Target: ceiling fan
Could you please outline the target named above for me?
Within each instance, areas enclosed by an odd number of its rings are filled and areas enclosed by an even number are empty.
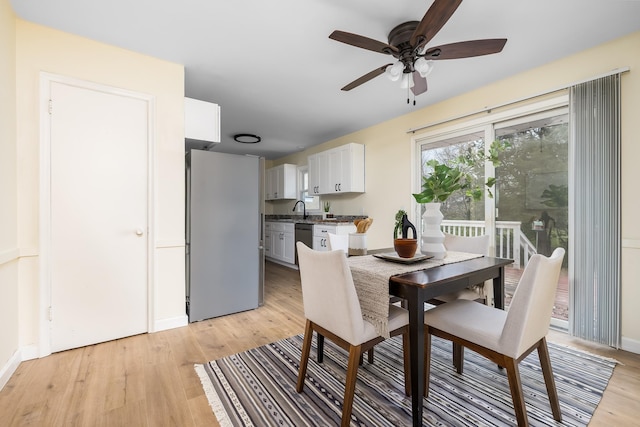
[[[356,34],[336,30],[328,37],[334,40],[368,50],[393,56],[398,62],[386,64],[360,77],[342,88],[343,91],[348,91],[365,83],[386,72],[391,80],[401,80],[401,88],[410,88],[414,95],[414,106],[416,96],[428,91],[426,77],[432,69],[431,60],[438,60],[465,58],[486,55],[501,52],[508,39],[485,39],[459,42],[432,47],[425,47],[452,16],[463,0],[435,0],[424,16],[421,21],[411,21],[400,24],[391,30],[388,37],[388,44]]]

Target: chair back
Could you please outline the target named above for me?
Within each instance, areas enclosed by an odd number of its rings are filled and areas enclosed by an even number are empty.
[[[488,255],[490,239],[489,235],[471,236],[459,236],[445,233],[444,245],[447,250],[471,253],[477,254]]]
[[[500,345],[506,355],[516,358],[538,341],[547,335],[551,319],[558,281],[565,252],[564,248],[556,248],[549,258],[537,253],[531,257],[525,269],[512,299],[500,339]]]
[[[328,237],[328,248],[331,252],[331,250],[342,250],[346,256],[348,253],[348,240],[349,236],[347,234],[343,235],[340,235],[332,233],[327,233]]]
[[[302,290],[304,314],[306,318],[352,344],[357,345],[361,344],[365,328],[360,305],[346,257],[342,251],[314,251],[301,242],[297,242],[299,266]]]

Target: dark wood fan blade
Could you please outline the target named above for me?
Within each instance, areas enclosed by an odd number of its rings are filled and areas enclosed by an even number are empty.
[[[395,47],[379,41],[355,34],[342,31],[336,30],[328,38],[347,44],[376,52],[386,54],[390,54],[393,52],[397,53],[398,49]]]
[[[414,95],[415,96],[419,95],[427,91],[427,83],[426,78],[420,76],[420,74],[416,71],[413,72],[413,77],[414,85],[411,89]]]
[[[463,0],[435,0],[418,25],[411,37],[410,42],[413,47],[423,46],[431,40],[451,17]]]
[[[340,90],[344,91],[348,91],[384,73],[387,67],[393,64],[387,64],[374,70],[362,76],[345,86]]]
[[[460,42],[438,46],[427,49],[424,55],[425,59],[439,60],[446,59],[454,59],[472,57],[486,55],[501,52],[508,39],[483,39],[470,41]]]

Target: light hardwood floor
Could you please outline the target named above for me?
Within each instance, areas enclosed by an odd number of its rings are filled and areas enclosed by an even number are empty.
[[[59,353],[41,359],[23,362],[0,394],[0,426],[218,426],[192,366],[304,332],[304,325],[298,272],[272,263],[267,263],[265,283],[265,305],[255,310],[195,323],[185,327],[157,333],[141,335]],[[640,426],[640,356],[577,340],[561,333],[551,331],[549,340],[617,359],[621,363],[617,367],[591,422],[591,426]]]

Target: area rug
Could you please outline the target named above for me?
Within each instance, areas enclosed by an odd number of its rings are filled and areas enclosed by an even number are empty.
[[[300,394],[295,391],[302,341],[299,335],[201,365],[195,366],[210,404],[221,426],[332,426],[340,424],[347,359],[347,353],[326,339],[324,362],[318,365],[315,358],[315,338],[311,354],[304,391]],[[450,343],[434,337],[432,341],[432,363],[429,398],[423,400],[423,426],[511,426],[516,425],[508,382],[504,371],[488,360],[469,350],[465,351],[464,375],[458,375],[452,364]],[[536,351],[519,363],[530,426],[586,426],[602,396],[617,362],[574,349],[548,343],[563,419],[562,425],[553,420]],[[411,424],[411,399],[405,396],[402,368],[402,342],[399,336],[375,346],[375,364],[364,363],[359,370],[351,426],[402,426]]]

